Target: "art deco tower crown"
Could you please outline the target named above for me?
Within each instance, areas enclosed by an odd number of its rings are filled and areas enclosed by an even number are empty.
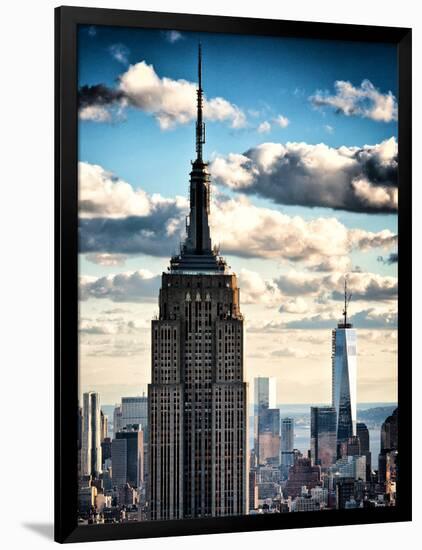
[[[226,272],[227,266],[218,255],[217,251],[212,248],[209,223],[210,205],[210,176],[207,168],[208,164],[203,159],[203,145],[205,141],[205,124],[203,120],[202,59],[201,45],[199,43],[198,52],[198,77],[197,100],[196,141],[196,158],[192,165],[192,170],[190,174],[190,211],[187,223],[187,237],[181,248],[181,253],[171,259],[170,270],[198,273]]]

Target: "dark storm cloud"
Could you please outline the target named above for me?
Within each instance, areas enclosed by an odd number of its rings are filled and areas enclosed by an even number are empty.
[[[388,265],[390,265],[398,263],[398,253],[390,253],[387,257],[379,256],[377,259],[378,261]]]
[[[215,181],[241,193],[252,194],[270,199],[279,204],[312,207],[325,207],[357,212],[374,213],[392,213],[397,211],[397,142],[392,138],[376,145],[360,147],[345,147],[333,148],[321,143],[316,145],[304,143],[264,143],[241,154],[231,154],[226,157],[218,157],[213,161],[211,168]]]
[[[109,106],[125,98],[125,93],[119,90],[110,88],[103,84],[91,85],[93,86],[85,85],[80,87],[78,94],[78,105],[80,109],[91,106]]]
[[[81,253],[100,252],[131,254],[147,254],[160,257],[167,257],[176,251],[181,239],[180,234],[176,233],[172,235],[168,234],[165,223],[170,217],[158,215],[159,216],[131,216],[119,219],[107,218],[79,219],[79,248]]]
[[[160,276],[151,276],[141,270],[130,273],[122,273],[111,276],[100,277],[94,280],[81,280],[79,287],[80,291],[80,299],[85,300],[89,298],[108,299],[114,302],[146,302],[155,300],[159,290],[161,278]]]
[[[367,286],[361,291],[356,291],[352,293],[353,300],[380,301],[396,299],[398,292],[398,286],[396,281],[393,285],[390,281],[384,282],[375,280],[371,280]],[[344,300],[344,293],[336,291],[332,292],[332,298],[335,300]]]

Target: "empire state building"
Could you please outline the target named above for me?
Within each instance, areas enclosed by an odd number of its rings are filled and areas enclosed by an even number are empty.
[[[190,212],[187,227],[187,237],[181,248],[180,254],[172,258],[167,272],[163,272],[159,300],[159,317],[152,321],[152,382],[148,387],[150,439],[150,460],[148,494],[150,519],[176,519],[247,514],[247,385],[244,381],[243,366],[243,318],[240,312],[237,278],[212,246],[209,225],[210,203],[210,177],[201,151],[205,140],[205,126],[203,122],[203,95],[201,73],[201,50],[199,46],[196,136],[196,156],[190,175]]]

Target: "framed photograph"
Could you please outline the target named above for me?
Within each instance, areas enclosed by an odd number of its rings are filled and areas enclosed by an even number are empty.
[[[56,205],[55,540],[70,542],[404,521],[411,520],[411,29],[63,7],[56,9]]]

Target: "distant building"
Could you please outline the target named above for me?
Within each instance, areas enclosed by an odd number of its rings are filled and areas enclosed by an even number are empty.
[[[314,465],[320,465],[323,470],[330,467],[336,459],[337,449],[336,416],[336,409],[333,407],[311,407],[311,457]]]
[[[123,428],[122,417],[122,409],[121,405],[116,405],[114,409],[113,416],[113,437],[115,438],[117,433]]]
[[[119,487],[118,492],[118,501],[120,506],[134,506],[137,502],[137,493],[135,489],[128,483],[127,483]]]
[[[113,486],[118,487],[124,485],[128,482],[130,486],[137,488],[143,483],[143,434],[138,425],[128,426],[116,434],[116,438],[112,442],[112,472]]]
[[[96,487],[92,486],[84,487],[79,489],[78,496],[78,510],[81,515],[88,514],[94,507],[95,505],[95,500],[97,496],[97,491]]]
[[[111,493],[113,486],[111,475],[111,471],[109,469],[105,469],[100,475],[100,479],[102,480],[104,492],[107,493]]]
[[[296,462],[290,469],[284,492],[285,492],[286,496],[290,496],[294,498],[302,494],[302,487],[306,486],[309,490],[321,484],[321,468],[317,465],[312,465],[310,458],[299,458]]]
[[[386,453],[386,475],[385,480],[386,478],[385,485],[387,494],[394,497],[396,492],[397,470],[397,461],[398,453],[395,449]]]
[[[127,483],[127,443],[125,439],[112,439],[112,478],[113,486],[117,488]]]
[[[347,478],[352,478],[358,480],[366,481],[366,456],[347,456],[337,460],[331,471],[336,473],[336,477]]]
[[[279,480],[280,476],[279,468],[268,464],[264,466],[260,466],[257,470],[258,500],[262,502],[263,500],[272,499],[279,497],[281,493]]]
[[[378,459],[378,480],[380,484],[383,484],[386,490],[388,489],[387,485],[388,477],[391,477],[391,473],[389,472],[392,456],[396,457],[398,446],[398,409],[396,408],[393,412],[384,422],[381,427],[380,452]],[[394,457],[394,466],[396,461]]]
[[[280,469],[282,478],[287,480],[289,469],[294,463],[296,458],[298,458],[298,451],[294,452],[294,419],[292,418],[286,417],[281,419],[280,450],[281,448],[280,459]]]
[[[256,412],[258,412],[259,408],[276,408],[276,382],[277,382],[275,377],[254,377],[254,404],[256,408]]]
[[[367,453],[370,449],[370,444],[369,431],[365,423],[358,422],[356,425],[356,435],[359,437],[360,447],[362,454]]]
[[[100,398],[99,394],[94,392],[88,392],[83,394],[83,408],[82,431],[82,458],[81,471],[82,475],[90,475],[96,478],[101,471],[102,466],[101,449],[101,425]]]
[[[101,442],[108,437],[108,419],[106,415],[104,414],[102,410],[100,411],[101,423]]]
[[[348,438],[356,434],[356,400],[357,342],[356,331],[351,323],[347,320],[347,307],[349,298],[347,294],[347,281],[345,281],[345,302],[343,314],[343,322],[339,322],[337,328],[332,331],[332,405],[335,407],[337,416],[337,443],[338,445],[348,440]]]
[[[380,446],[381,452],[388,450],[398,450],[398,407],[393,412],[383,423],[381,427],[381,437]]]
[[[278,450],[280,442],[279,421],[280,423],[279,411],[276,407],[276,379],[267,377],[256,377],[254,380],[254,446],[256,459],[258,464],[265,464],[266,460],[276,448],[278,444]],[[277,419],[278,414],[278,427],[275,426]],[[262,442],[263,448],[259,448]]]
[[[362,454],[361,451],[360,440],[358,436],[352,436],[347,439],[347,441],[342,442],[340,446],[340,457],[351,456],[359,456]]]
[[[129,397],[123,397],[121,401],[121,427],[123,428],[128,425],[132,425],[136,424],[140,425],[146,439],[148,421],[148,397],[144,395],[143,396]]]
[[[318,486],[311,489],[310,493],[313,499],[321,505],[321,507],[327,506],[328,502],[328,489],[321,487]]]
[[[258,493],[257,474],[256,469],[250,469],[249,474],[249,510],[256,510],[258,507]]]
[[[83,429],[82,427],[83,423],[83,416],[82,407],[78,406],[78,424],[77,447],[77,466],[78,476],[80,477],[82,474],[82,441],[83,435],[82,437]]]
[[[101,443],[102,465],[102,467],[103,471],[106,467],[106,461],[111,459],[112,455],[112,442],[110,438],[106,436]]]
[[[280,459],[280,412],[278,408],[261,408],[258,417],[258,463],[263,464],[270,463],[278,466]]]
[[[371,472],[372,471],[371,458],[370,444],[369,431],[366,424],[360,422],[356,424],[356,433],[359,438],[361,454],[366,456],[366,470],[367,468],[366,474],[367,480],[370,480]]]
[[[112,498],[109,496],[102,494],[97,494],[96,498],[95,499],[95,507],[97,512],[102,513],[105,507],[110,507]]]
[[[300,496],[296,498],[293,502],[292,511],[296,512],[319,511],[321,508],[321,502],[310,496]]]
[[[292,418],[286,417],[281,419],[281,452],[289,452],[293,451],[294,447],[294,419]]]
[[[354,499],[355,481],[352,479],[345,478],[340,480],[336,483],[336,505],[337,509],[346,509],[346,503]]]

